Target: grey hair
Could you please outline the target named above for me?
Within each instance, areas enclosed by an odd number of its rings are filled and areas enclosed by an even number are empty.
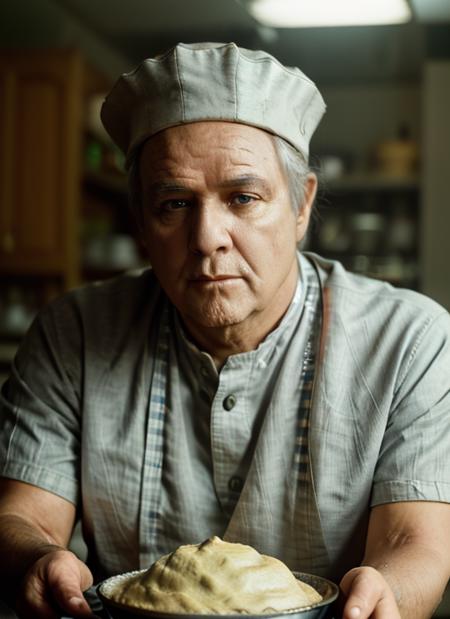
[[[295,213],[299,213],[304,206],[305,196],[305,188],[308,175],[311,171],[307,162],[302,154],[282,138],[278,136],[274,136],[274,142],[277,153],[283,168],[286,173],[290,195],[292,207]]]
[[[281,137],[277,136],[273,136],[275,148],[283,169],[286,174],[291,201],[291,205],[295,213],[299,213],[304,204],[305,196],[305,188],[307,177],[310,172],[308,164],[303,155]],[[142,148],[138,148],[131,161],[128,174],[129,206],[140,230],[143,226],[142,196],[139,169],[140,152]]]

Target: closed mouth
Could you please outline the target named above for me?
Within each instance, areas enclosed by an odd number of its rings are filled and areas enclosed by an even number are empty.
[[[218,282],[233,279],[239,279],[239,276],[228,274],[222,274],[220,275],[212,276],[202,275],[192,278],[191,281],[196,282]]]

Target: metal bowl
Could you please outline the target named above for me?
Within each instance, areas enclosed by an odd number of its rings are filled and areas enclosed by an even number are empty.
[[[332,604],[338,596],[339,590],[336,584],[322,577],[300,572],[293,572],[296,578],[315,588],[323,598],[319,603],[296,610],[285,611],[279,613],[259,615],[240,614],[228,615],[186,614],[164,613],[130,607],[113,601],[110,596],[114,588],[121,582],[146,570],[142,570],[111,577],[99,584],[97,588],[97,593],[111,619],[141,619],[145,617],[149,619],[241,619],[269,619],[273,618],[300,619],[324,619],[332,617]]]

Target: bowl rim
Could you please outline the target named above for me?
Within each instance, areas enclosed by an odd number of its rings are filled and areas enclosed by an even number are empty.
[[[117,580],[124,580],[129,577],[136,576],[149,570],[141,569],[115,575],[108,578],[99,583],[96,587],[97,594],[103,604],[108,607],[142,616],[166,619],[172,619],[176,617],[194,618],[195,617],[202,618],[216,616],[221,619],[238,619],[254,617],[267,619],[304,613],[325,606],[329,605],[335,601],[339,594],[339,588],[335,583],[328,579],[311,573],[296,571],[292,571],[293,575],[299,580],[311,586],[311,581],[315,581],[319,582],[328,588],[329,592],[320,602],[295,609],[291,609],[274,613],[268,613],[253,615],[249,613],[220,614],[216,613],[172,613],[133,607],[115,601],[108,597],[102,590],[107,584]]]

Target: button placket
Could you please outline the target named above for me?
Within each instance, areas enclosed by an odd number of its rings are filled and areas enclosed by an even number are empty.
[[[251,425],[247,416],[247,406],[246,389],[251,378],[254,361],[254,356],[248,355],[239,358],[230,358],[222,368],[219,375],[219,382],[211,408],[211,434],[212,454],[214,470],[214,481],[218,498],[227,509],[236,503],[243,487],[246,474],[246,466],[242,467],[242,463],[251,437]]]

